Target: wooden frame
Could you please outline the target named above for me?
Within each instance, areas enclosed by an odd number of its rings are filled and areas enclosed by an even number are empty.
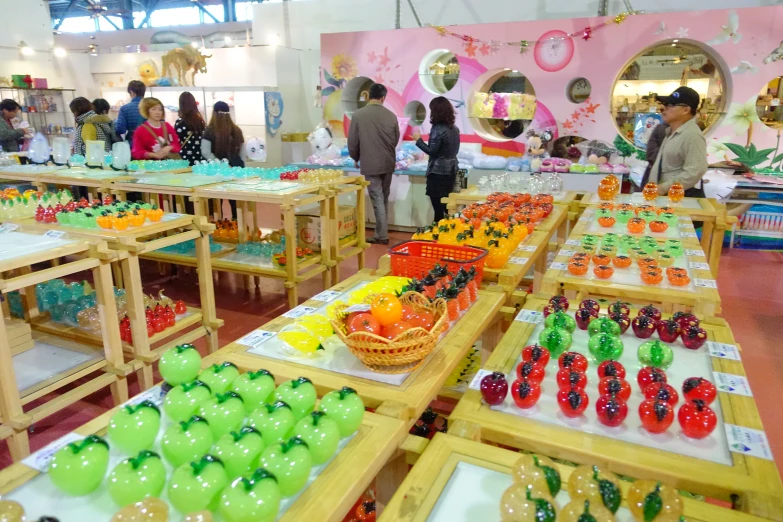
[[[401,421],[372,413],[366,412],[358,432],[340,453],[307,488],[281,518],[280,522],[292,522],[304,520],[315,520],[327,522],[340,522],[359,496],[363,493],[388,459],[392,456],[406,434],[406,428]],[[5,495],[38,476],[38,472],[22,463],[16,463],[0,472],[0,494]],[[76,429],[75,434],[83,436],[92,434],[105,435],[108,424],[117,407]]]
[[[439,433],[427,444],[425,449],[393,498],[380,515],[379,522],[396,521],[427,521],[431,513],[448,482],[458,463],[463,462],[511,475],[512,468],[520,456],[519,452],[479,443],[459,437]],[[762,522],[760,518],[737,511],[724,508],[682,495],[681,499],[686,519],[691,522]],[[564,487],[573,471],[572,467],[560,463],[556,463]],[[625,481],[619,481],[624,500],[627,495],[630,484]],[[497,491],[498,502],[503,491]]]
[[[358,271],[365,268],[365,252],[370,246],[366,241],[365,227],[366,217],[365,198],[366,200],[365,189],[370,184],[362,177],[348,177],[348,184],[341,184],[330,189],[329,210],[329,230],[332,235],[330,242],[332,249],[330,257],[335,263],[331,270],[331,280],[333,284],[340,281],[339,269],[340,263],[353,255],[357,255]],[[356,238],[341,242],[339,235],[339,196],[349,194],[356,191]]]
[[[40,191],[47,191],[49,184],[57,186],[75,186],[86,187],[94,198],[98,194],[110,194],[112,190],[112,183],[119,181],[125,181],[134,178],[126,172],[95,169],[97,170],[81,169],[74,171],[66,167],[55,172],[43,174],[7,171],[0,171],[0,179],[27,181],[31,183]],[[86,175],[78,175],[82,172],[86,173],[93,172],[100,172],[106,174],[115,174],[112,176],[97,178],[91,178]]]
[[[725,500],[734,500],[739,510],[775,520],[783,520],[783,488],[775,462],[731,452],[733,465],[729,466],[650,448],[495,411],[482,402],[480,391],[468,390],[450,417],[450,434],[536,452],[579,463],[601,463],[617,473],[638,478],[660,479],[674,484],[681,489]],[[535,329],[535,324],[514,321],[483,368],[493,371],[509,372]],[[718,395],[725,422],[759,430],[763,427],[753,398],[720,391]],[[718,318],[705,318],[701,325],[707,332],[710,340],[722,343],[737,344],[726,322]],[[712,358],[713,370],[738,375],[745,375],[741,361]],[[548,301],[543,297],[528,300],[524,308],[541,311]]]
[[[304,376],[312,380],[320,396],[332,390],[347,386],[355,389],[363,399],[366,406],[380,413],[411,422],[415,421],[437,395],[449,375],[483,333],[487,344],[493,346],[501,334],[497,317],[504,300],[503,293],[480,291],[478,300],[457,323],[439,342],[432,354],[399,386],[369,380],[285,360],[266,357],[246,352],[250,347],[234,342],[226,345],[206,360],[205,364],[215,361],[228,361],[237,365],[242,372],[264,368],[272,373],[278,383]],[[331,290],[344,291],[363,281],[370,281],[377,278],[363,271],[334,286]],[[258,329],[275,332],[294,321],[281,315]],[[304,305],[316,307],[324,305],[319,301],[309,301]]]
[[[22,291],[26,319],[35,327],[46,317],[38,311],[35,294],[35,285],[85,270],[92,270],[98,312],[102,329],[97,345],[103,346],[103,359],[85,363],[37,384],[34,388],[23,391],[24,395],[18,390],[7,333],[5,320],[0,320],[0,416],[2,420],[0,427],[0,439],[7,439],[12,460],[17,461],[30,453],[27,429],[31,425],[104,387],[110,386],[115,405],[128,399],[127,377],[132,371],[132,367],[124,363],[112,283],[111,263],[117,254],[108,250],[102,241],[92,245],[85,241],[73,241],[72,243],[37,253],[4,260],[0,265],[0,291],[4,294],[16,290]],[[39,405],[25,412],[23,406],[55,390],[97,372],[103,372],[54,399]],[[87,256],[38,271],[32,271],[32,264],[55,260],[66,255]],[[78,350],[84,350],[83,346],[65,342]]]

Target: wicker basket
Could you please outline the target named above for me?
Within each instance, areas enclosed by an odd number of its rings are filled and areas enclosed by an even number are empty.
[[[342,320],[347,315],[345,311],[348,305],[336,305],[335,315],[341,319],[332,321],[333,329],[342,342],[346,344],[351,352],[355,356],[367,367],[374,372],[388,374],[406,373],[415,369],[432,352],[442,333],[446,331],[449,323],[446,300],[440,299],[431,302],[426,297],[416,292],[407,292],[400,297],[402,304],[411,306],[415,312],[432,312],[435,321],[431,331],[418,327],[412,328],[392,340],[367,332],[356,332],[348,334]],[[374,296],[368,296],[365,301],[368,305]]]

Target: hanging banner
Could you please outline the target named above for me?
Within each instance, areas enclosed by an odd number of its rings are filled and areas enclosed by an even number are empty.
[[[266,124],[268,134],[274,137],[276,135],[282,124],[282,117],[284,106],[282,96],[280,92],[265,92],[265,102]]]

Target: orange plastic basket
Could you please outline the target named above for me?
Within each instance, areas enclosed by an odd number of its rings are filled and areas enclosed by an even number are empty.
[[[391,260],[391,270],[393,275],[421,279],[437,264],[447,265],[450,272],[456,274],[459,268],[469,269],[475,266],[476,276],[476,281],[482,281],[484,264],[487,253],[486,249],[468,246],[447,245],[432,241],[412,240],[400,243],[390,248],[389,252]]]

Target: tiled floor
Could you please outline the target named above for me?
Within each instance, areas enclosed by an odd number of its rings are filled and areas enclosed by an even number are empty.
[[[783,471],[783,413],[778,402],[783,395],[783,351],[778,351],[783,312],[783,253],[734,250],[724,250],[719,279],[719,287],[723,302],[723,316],[729,322],[737,341],[743,348],[743,360],[766,431],[774,453],[778,458],[778,467]],[[241,286],[241,278],[228,274],[221,274],[215,289],[218,317],[225,321],[225,326],[218,331],[222,346],[227,344],[284,312],[288,306],[282,283],[263,278],[254,292],[246,292]],[[34,450],[72,430],[111,407],[111,395],[106,390],[94,394],[35,425],[32,430],[31,445]],[[163,287],[168,295],[194,304],[199,301],[195,273],[180,273],[179,278],[163,282],[154,264],[145,265],[145,291],[156,294]],[[316,277],[300,286],[300,299],[304,300],[322,290],[320,277]],[[378,259],[387,249],[383,246],[372,246],[367,255],[367,267],[375,267]],[[356,258],[343,264],[341,276],[346,277],[357,271]],[[11,462],[4,444],[0,443],[0,469]],[[408,234],[392,234],[392,243],[408,238]],[[136,383],[132,382],[131,394],[137,391]]]

